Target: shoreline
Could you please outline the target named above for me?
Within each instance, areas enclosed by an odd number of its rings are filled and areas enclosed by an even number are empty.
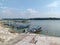
[[[49,36],[37,34],[27,34],[29,35],[22,40],[15,44],[17,45],[21,44],[22,45],[26,45],[27,44],[32,45],[32,44],[35,45],[34,43],[29,43],[31,42],[34,37],[36,42],[36,40],[37,40],[36,44],[39,45],[43,45],[41,44],[46,45],[60,45],[60,38],[59,37],[55,37],[51,36],[52,37]],[[26,44],[25,44],[25,43],[26,43]]]
[[[25,44],[30,45],[60,45],[60,37],[49,36],[47,35],[40,34],[28,33],[21,33],[19,34],[15,32],[16,33],[11,33],[9,30],[9,28],[4,27],[0,25],[0,44],[3,45],[20,45],[18,44],[23,45],[27,45]],[[2,40],[2,44],[1,42]],[[36,41],[36,42],[35,43],[35,41]]]

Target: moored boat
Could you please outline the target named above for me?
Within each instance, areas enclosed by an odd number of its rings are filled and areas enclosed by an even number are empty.
[[[41,27],[37,28],[33,28],[29,29],[29,32],[34,33],[42,31],[41,28]]]

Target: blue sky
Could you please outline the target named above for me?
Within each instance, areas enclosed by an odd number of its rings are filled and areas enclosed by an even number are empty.
[[[33,18],[46,17],[56,17],[60,18],[60,0],[0,0],[0,18]]]

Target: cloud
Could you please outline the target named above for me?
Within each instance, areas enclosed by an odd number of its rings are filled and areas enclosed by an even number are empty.
[[[29,8],[27,9],[26,10],[19,13],[20,16],[24,18],[24,17],[29,18],[40,17],[36,15],[39,15],[39,12],[33,9]]]
[[[1,9],[0,13],[0,17],[9,18],[13,18],[18,17],[17,13],[18,15],[18,10],[16,10],[9,8],[4,8],[2,9]]]
[[[6,10],[2,10],[2,13],[6,15],[11,15],[12,13],[13,12],[9,9],[4,9]]]
[[[58,1],[55,1],[47,5],[47,7],[58,7],[59,3]]]
[[[28,9],[26,10],[30,13],[38,13],[38,11],[32,9]]]
[[[29,8],[27,9],[26,10],[26,14],[29,18],[38,17],[39,12],[36,10]]]
[[[14,18],[30,18],[38,17],[40,16],[36,16],[39,15],[39,11],[29,8],[25,10],[21,11],[22,10],[17,10],[12,8],[4,7],[0,7],[2,8],[1,15],[2,15],[7,18],[7,17]]]
[[[42,13],[39,13],[41,12],[31,8],[29,8],[25,10],[20,11],[22,10],[15,10],[10,8],[6,8],[4,9],[0,12],[0,17],[9,18],[34,18],[47,17],[60,17],[59,14],[60,16],[60,12],[58,11],[50,11]]]
[[[43,16],[41,17],[55,17],[60,18],[60,11],[56,11],[52,12],[48,11],[50,12],[46,12],[41,15],[45,15]]]

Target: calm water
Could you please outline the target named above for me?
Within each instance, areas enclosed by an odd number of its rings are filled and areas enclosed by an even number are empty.
[[[55,36],[60,36],[60,20],[30,20],[31,27],[36,27],[41,26],[42,27],[42,31],[41,34],[46,34],[48,31],[48,35]]]
[[[59,36],[60,38],[60,20],[30,20],[28,21],[30,22],[25,24],[30,24],[30,28],[35,28],[36,27],[37,29],[38,26],[42,27],[42,32],[41,30],[40,34],[44,34],[45,35],[48,31],[48,35],[53,36]],[[23,31],[19,29],[18,31],[15,27],[15,30],[17,30],[17,32],[21,32]],[[14,22],[8,22],[14,24],[15,26],[16,23]],[[18,24],[22,24],[20,23],[18,23]]]

